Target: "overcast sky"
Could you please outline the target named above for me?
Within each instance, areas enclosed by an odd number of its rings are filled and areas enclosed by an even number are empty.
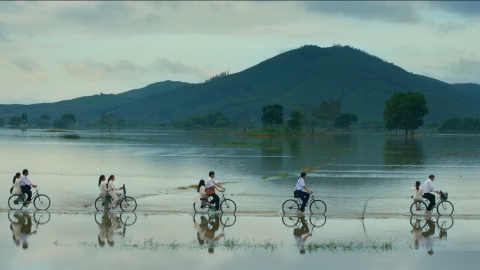
[[[236,73],[282,52],[308,44],[329,47],[335,44],[348,45],[361,49],[414,73],[426,75],[449,83],[466,82],[480,83],[480,2],[256,2],[73,2],[65,1],[43,2],[0,2],[0,104],[51,102],[102,93],[118,93],[145,86],[154,82],[169,80],[197,83],[226,70]]]

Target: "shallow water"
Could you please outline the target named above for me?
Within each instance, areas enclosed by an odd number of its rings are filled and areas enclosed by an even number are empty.
[[[34,130],[23,131],[1,128],[0,133],[0,189],[5,191],[0,198],[4,203],[0,205],[0,210],[7,210],[8,190],[15,172],[28,168],[32,182],[39,185],[40,192],[48,195],[52,200],[51,211],[92,211],[94,201],[98,194],[97,182],[99,174],[116,174],[116,185],[126,184],[129,195],[138,201],[138,211],[181,212],[192,212],[192,200],[196,192],[192,189],[177,189],[197,184],[199,179],[206,179],[210,170],[215,170],[217,182],[225,182],[226,196],[236,201],[238,213],[275,213],[279,211],[284,200],[290,198],[299,173],[308,169],[307,186],[314,191],[317,199],[324,199],[328,208],[327,213],[336,214],[359,215],[368,199],[366,215],[408,214],[412,196],[410,188],[417,179],[423,183],[431,172],[436,174],[435,187],[449,192],[449,198],[455,206],[454,215],[480,215],[480,208],[471,206],[480,204],[478,185],[480,161],[479,135],[427,134],[423,137],[409,138],[397,138],[385,136],[381,133],[352,133],[343,135],[294,138],[267,137],[209,136],[205,133],[180,131],[122,131],[109,134],[96,131],[74,131],[83,137],[77,141],[58,138],[62,133],[53,133]]]
[[[0,213],[0,254],[3,269],[89,269],[101,267],[129,269],[166,267],[176,269],[222,269],[269,268],[273,267],[283,269],[298,267],[298,262],[307,267],[322,267],[344,269],[350,267],[357,269],[424,269],[426,264],[435,269],[477,269],[480,244],[477,237],[480,220],[456,219],[449,217],[434,217],[429,221],[424,216],[417,221],[408,217],[354,219],[324,216],[287,217],[272,215],[227,215],[207,216],[184,214],[138,214],[116,212],[102,213],[61,214],[38,211],[12,211]],[[301,236],[305,252],[301,252],[295,234]],[[30,236],[24,241],[18,236],[22,233]],[[211,245],[208,241],[209,237],[216,239]],[[28,258],[29,265],[19,263]],[[33,224],[28,228],[28,215]]]

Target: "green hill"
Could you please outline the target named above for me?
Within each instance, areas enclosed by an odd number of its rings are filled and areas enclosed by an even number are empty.
[[[61,115],[67,112],[74,113],[78,121],[95,121],[99,116],[102,111],[111,112],[116,112],[118,109],[126,106],[137,100],[145,98],[153,94],[165,92],[189,84],[183,82],[165,81],[151,84],[143,88],[132,90],[118,94],[103,94],[83,97],[52,103],[45,103],[29,105],[19,105],[15,104],[9,105],[0,105],[0,116],[4,116],[7,121],[14,115],[18,115],[23,112],[27,113],[28,117],[32,119],[46,113],[53,119],[60,118]]]
[[[304,46],[281,54],[243,71],[226,76],[205,84],[193,84],[179,88],[175,91],[158,94],[131,104],[119,110],[119,113],[127,115],[132,119],[142,119],[163,121],[181,118],[193,115],[221,110],[229,117],[236,118],[241,111],[248,110],[252,114],[259,116],[264,105],[276,103],[282,104],[286,108],[295,104],[310,103],[317,107],[323,99],[333,98],[342,102],[342,111],[356,113],[360,119],[381,119],[385,100],[398,91],[418,91],[425,94],[430,111],[425,120],[442,120],[453,115],[466,116],[479,116],[480,93],[478,85],[452,85],[430,78],[410,73],[395,65],[356,49],[346,46],[336,46],[325,48],[314,46]]]
[[[394,92],[403,91],[424,92],[430,112],[424,120],[440,121],[452,116],[462,116],[480,117],[480,86],[476,84],[448,84],[428,77],[410,73],[401,68],[360,50],[347,46],[336,46],[325,48],[309,45],[277,55],[241,72],[219,78],[207,83],[191,84],[170,81],[153,84],[141,89],[132,90],[118,95],[99,95],[54,103],[23,106],[19,105],[0,105],[0,116],[19,115],[23,110],[31,117],[46,113],[55,118],[66,112],[73,112],[81,122],[95,120],[102,110],[118,113],[129,121],[150,122],[167,121],[222,110],[226,116],[236,120],[241,112],[246,110],[259,119],[261,114],[261,108],[266,105],[276,103],[284,105],[287,115],[292,105],[307,103],[318,106],[322,100],[330,98],[341,101],[343,111],[357,114],[360,122],[367,119],[381,120],[385,102]]]

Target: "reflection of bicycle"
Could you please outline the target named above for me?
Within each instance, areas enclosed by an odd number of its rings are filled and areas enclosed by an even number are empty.
[[[134,198],[130,197],[131,196],[126,196],[126,189],[124,184],[123,187],[123,195],[121,195],[118,202],[114,208],[115,209],[119,204],[122,211],[130,211],[132,212],[136,210],[137,204]],[[98,197],[95,202],[95,207],[97,211],[108,210],[113,200],[114,199],[108,194],[104,197]]]
[[[232,215],[221,215],[220,218],[220,223],[225,227],[230,227],[234,225],[236,221],[236,215],[234,214],[230,214]],[[197,224],[201,224],[201,217],[205,217],[209,222],[214,216],[206,215],[204,215],[200,213],[197,216],[197,212],[195,215],[194,213],[193,219]]]
[[[314,227],[322,227],[326,222],[326,217],[325,215],[317,216],[312,215],[309,219],[307,223],[308,223]],[[282,221],[284,225],[288,227],[292,227],[296,226],[301,223],[300,222],[300,218],[295,216],[287,216],[283,215],[282,217]]]
[[[454,207],[452,203],[448,200],[448,193],[444,193],[440,190],[440,195],[436,201],[435,205],[433,206],[437,208],[437,213],[440,215],[452,215],[454,211]],[[412,215],[421,215],[425,214],[425,212],[429,203],[430,203],[428,199],[424,198],[423,201],[414,201],[410,207],[410,211]]]
[[[318,200],[314,199],[313,193],[309,195],[311,196],[307,202],[306,207],[310,206],[309,207],[310,211],[313,214],[323,214],[325,213],[327,209],[326,205],[322,200]],[[297,213],[300,207],[299,207],[302,203],[301,199],[299,198],[295,198],[297,199],[289,199],[284,202],[282,206],[282,209],[284,213],[288,214],[292,214]]]
[[[438,218],[437,216],[435,223],[437,228],[441,230],[446,230],[450,229],[453,225],[454,221],[452,217],[450,216],[439,216]],[[421,229],[425,228],[427,224],[426,221],[423,217],[411,217],[410,222],[410,223],[413,228]]]
[[[36,227],[35,231],[38,227],[38,225],[43,225],[49,222],[50,218],[50,213],[41,211],[35,211],[33,215],[33,222],[36,226]],[[25,218],[30,215],[28,214],[30,213],[23,211],[16,210],[12,211],[8,211],[8,217],[11,223],[16,223],[20,222],[20,219]]]
[[[32,198],[33,204],[37,210],[46,210],[49,208],[50,204],[50,200],[48,196],[43,194],[39,194],[37,188],[35,188],[35,192],[32,192]],[[29,205],[26,200],[28,195],[23,193],[19,195],[13,195],[9,197],[8,202],[10,209],[15,210],[19,210],[23,208],[24,207],[28,207]]]
[[[236,205],[234,201],[230,199],[226,199],[224,195],[224,192],[222,192],[222,196],[220,198],[219,206],[221,211],[224,213],[234,214],[236,211]],[[198,203],[193,203],[193,207],[196,213],[206,213],[210,211],[210,208],[207,203],[211,201],[212,197],[207,195],[207,199],[201,198]]]
[[[126,226],[130,226],[134,224],[136,222],[137,218],[137,217],[136,213],[132,212],[133,213],[121,213],[119,216],[119,217],[116,215],[119,219],[122,225]],[[95,215],[95,220],[99,225],[102,221],[103,215],[107,213],[103,212],[97,212]]]

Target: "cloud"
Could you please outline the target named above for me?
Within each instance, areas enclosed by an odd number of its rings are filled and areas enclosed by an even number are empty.
[[[56,16],[61,19],[67,20],[89,25],[101,22],[114,22],[119,20],[123,20],[134,12],[135,8],[131,6],[124,2],[112,2],[102,2],[94,3],[88,2],[83,5],[74,7],[67,7],[62,9],[57,12]]]
[[[82,61],[68,61],[64,64],[63,69],[68,73],[74,76],[81,77],[91,78],[108,79],[125,79],[137,77],[142,74],[148,71],[146,68],[137,65],[127,60],[121,60],[108,64],[96,62],[89,59]]]
[[[428,3],[435,7],[451,13],[456,13],[466,17],[480,17],[480,2],[478,1],[433,1]]]
[[[24,57],[18,57],[14,58],[9,62],[18,68],[24,71],[29,73],[33,73],[44,69],[36,60],[31,57],[27,56],[22,56]]]
[[[359,1],[348,2],[340,1],[309,1],[300,3],[300,4],[304,6],[307,12],[314,12],[329,15],[339,15],[364,20],[379,20],[389,22],[414,23],[421,20],[421,16],[416,7],[415,9],[415,3],[409,2],[391,2],[375,1],[371,2]]]
[[[441,34],[447,34],[451,32],[458,31],[462,31],[466,30],[466,27],[464,25],[451,22],[451,21],[446,22],[448,23],[433,23],[437,29],[437,32]]]
[[[165,58],[159,58],[153,63],[152,67],[157,70],[164,71],[166,71],[173,74],[190,74],[197,75],[203,77],[208,76],[210,73],[204,69],[198,67],[192,66],[187,66],[180,62],[173,62]]]
[[[449,65],[450,66],[443,68],[450,72],[454,76],[461,80],[456,82],[473,82],[480,83],[478,76],[480,73],[480,60],[471,60],[462,58],[458,62],[454,62]]]
[[[22,9],[16,2],[10,1],[0,1],[0,13],[16,13],[21,11]]]

